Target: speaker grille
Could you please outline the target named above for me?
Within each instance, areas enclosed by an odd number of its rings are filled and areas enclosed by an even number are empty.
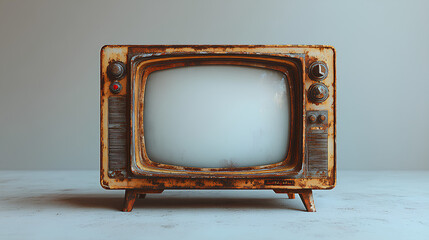
[[[307,114],[307,122],[313,116],[315,120],[313,123],[307,123],[306,140],[306,148],[307,170],[307,175],[320,177],[327,176],[328,166],[328,111],[308,111]],[[323,115],[323,121],[320,120]]]
[[[108,102],[108,140],[109,174],[116,175],[120,172],[124,175],[127,166],[128,154],[128,137],[127,112],[126,97],[122,96],[117,96],[113,97],[109,97]]]

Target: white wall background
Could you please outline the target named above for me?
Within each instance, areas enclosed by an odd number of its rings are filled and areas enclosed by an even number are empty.
[[[336,47],[338,54],[338,169],[404,169],[429,170],[429,26],[429,1],[267,1],[184,1],[11,1],[0,0],[0,169],[99,169],[99,49],[106,44],[328,44]]]

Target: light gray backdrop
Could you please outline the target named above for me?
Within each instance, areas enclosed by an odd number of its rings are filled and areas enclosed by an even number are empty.
[[[104,44],[328,44],[337,48],[338,85],[338,169],[414,169],[418,170],[429,169],[429,18],[427,1],[266,1],[117,1],[0,1],[0,169],[99,169],[99,51]]]

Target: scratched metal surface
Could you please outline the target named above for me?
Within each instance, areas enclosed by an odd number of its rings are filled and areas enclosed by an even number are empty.
[[[180,239],[314,239],[322,240],[348,239],[429,239],[429,172],[417,171],[411,172],[385,171],[356,172],[344,171],[339,172],[339,185],[331,191],[315,191],[314,196],[317,206],[317,213],[306,213],[300,199],[287,199],[287,194],[277,194],[268,190],[206,190],[184,191],[167,190],[160,194],[149,194],[144,200],[138,200],[132,213],[124,213],[120,211],[125,191],[107,191],[100,188],[97,181],[98,171],[0,171],[0,239],[12,240],[17,239],[134,239],[141,237],[145,239],[168,239],[180,237]]]

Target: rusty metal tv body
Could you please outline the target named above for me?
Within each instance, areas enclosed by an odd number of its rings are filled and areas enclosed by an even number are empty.
[[[148,193],[160,193],[167,189],[272,189],[277,193],[286,193],[290,198],[294,198],[294,194],[299,194],[307,211],[315,211],[312,189],[332,189],[336,182],[336,82],[335,49],[329,46],[273,45],[241,45],[211,46],[195,45],[189,46],[147,45],[143,46],[127,45],[109,45],[101,48],[101,114],[100,118],[101,176],[101,185],[107,189],[126,189],[124,211],[131,211],[135,200],[143,197]],[[286,159],[279,163],[263,166],[232,168],[200,168],[168,165],[151,161],[146,152],[143,127],[144,97],[147,77],[154,71],[196,65],[225,65],[257,67],[279,71],[288,76],[290,88],[291,112],[289,148]]]

